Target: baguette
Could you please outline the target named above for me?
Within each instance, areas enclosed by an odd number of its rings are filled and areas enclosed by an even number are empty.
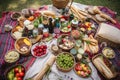
[[[50,16],[54,18],[56,15],[55,13],[51,11],[45,10],[46,11],[42,11],[43,15],[48,16]]]
[[[94,5],[93,10],[96,14],[100,14],[101,13],[100,9],[96,6],[95,7]]]
[[[102,13],[100,13],[100,16],[106,19],[111,21],[112,23],[116,23],[116,21],[106,14]]]
[[[51,66],[52,66],[56,58],[53,54],[52,57],[51,55],[49,59],[43,68],[33,79],[34,80],[42,80],[43,77],[50,67]]]
[[[97,46],[98,42],[96,39],[85,38],[82,40],[87,41],[89,41],[91,45],[92,43],[93,45],[96,44]]]
[[[76,8],[73,6],[70,7],[70,8],[73,13],[79,16],[77,17],[82,20],[85,20],[86,18],[84,15],[86,14],[82,15],[84,14],[80,14],[84,12],[81,12]]]
[[[114,77],[114,72],[113,74],[109,67],[107,67],[107,66],[104,62],[102,58],[98,57],[94,59],[93,62],[97,69],[108,79],[110,79]]]

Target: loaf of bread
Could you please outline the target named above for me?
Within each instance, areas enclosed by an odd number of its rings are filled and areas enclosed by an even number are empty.
[[[111,64],[109,63],[105,63],[103,59],[105,59],[100,55],[98,56],[93,59],[93,63],[95,66],[101,73],[105,78],[110,79],[114,78],[116,76],[116,72],[110,68],[113,66],[109,66],[109,67],[105,64]]]

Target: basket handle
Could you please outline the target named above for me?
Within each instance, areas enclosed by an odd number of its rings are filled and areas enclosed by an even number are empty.
[[[101,50],[103,47],[107,47],[107,42],[102,42],[100,45]]]

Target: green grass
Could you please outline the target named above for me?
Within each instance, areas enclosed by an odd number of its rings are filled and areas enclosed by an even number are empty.
[[[0,0],[0,14],[4,11],[20,11],[24,8],[37,8],[42,5],[51,4],[52,3],[51,0]],[[118,16],[117,16],[119,19],[120,21],[120,10],[119,3],[120,5],[120,0],[73,0],[76,2],[83,4],[90,5],[105,6],[113,10],[114,12],[115,10],[118,14]]]

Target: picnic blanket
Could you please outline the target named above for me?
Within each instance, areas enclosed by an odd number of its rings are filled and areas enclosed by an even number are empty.
[[[5,32],[4,27],[7,23],[8,24],[12,26],[13,27],[14,27],[19,23],[16,21],[11,20],[11,16],[12,12],[5,12],[2,14],[2,18],[0,20],[0,80],[4,80],[4,79],[3,75],[4,77],[3,73],[11,66],[15,64],[24,64],[27,70],[29,68],[30,64],[31,63],[32,63],[35,58],[31,56],[29,57],[25,57],[21,56],[20,58],[16,63],[12,64],[6,64],[4,60],[4,57],[7,51],[14,49],[14,45],[15,41],[11,36],[11,33],[9,32]]]
[[[25,67],[27,71],[30,67],[31,67],[33,63],[33,62],[37,59],[32,56],[25,57],[21,56],[20,58],[16,63],[12,64],[6,64],[4,60],[4,57],[7,51],[14,49],[14,44],[15,40],[11,37],[11,33],[9,32],[5,32],[4,27],[7,23],[8,24],[14,27],[18,24],[17,21],[15,21],[11,20],[11,16],[12,12],[5,12],[2,14],[2,18],[0,20],[0,80],[5,80],[4,78],[4,74],[7,69],[11,66],[17,64],[23,64]],[[114,12],[111,10],[105,7],[101,7],[101,10],[108,14],[109,15],[114,18],[116,18],[116,16],[115,12]],[[120,52],[119,54],[120,51],[115,49],[117,57],[118,58],[113,59],[115,60],[110,60],[117,66],[115,67],[119,66],[120,66],[120,58],[119,60],[120,56]],[[117,23],[116,24],[112,24],[109,22],[107,22],[107,23],[115,26],[120,29],[120,24],[116,19]],[[119,75],[115,80],[120,80],[120,79]],[[102,78],[104,77],[100,75],[101,79],[104,80],[106,79]],[[120,71],[120,68],[118,67],[117,69]],[[43,7],[41,8],[39,9],[41,9],[45,8]],[[77,3],[76,5],[78,5]]]

